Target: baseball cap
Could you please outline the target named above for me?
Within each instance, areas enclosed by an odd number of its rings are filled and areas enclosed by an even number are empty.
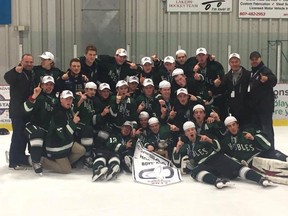
[[[197,109],[203,109],[201,110],[205,111],[205,109],[203,105],[199,104],[195,105],[193,108],[193,112]]]
[[[152,64],[152,61],[150,57],[143,57],[141,60],[141,64],[144,65],[147,63]]]
[[[124,85],[128,86],[128,83],[124,80],[119,80],[116,85],[116,89],[118,87],[124,86]]]
[[[119,48],[118,50],[117,48],[115,55],[123,56],[127,56],[127,51],[125,49],[121,48]]]
[[[174,69],[172,73],[172,77],[179,75],[183,75],[184,73],[184,72],[181,68],[177,68],[175,69]]]
[[[105,89],[107,89],[111,90],[110,85],[106,83],[101,83],[99,86],[99,90],[101,91]]]
[[[201,47],[200,49],[199,47],[196,51],[196,56],[200,54],[202,54],[206,55],[207,54],[207,50],[205,48]]]
[[[65,91],[62,91],[61,95],[60,93],[60,98],[63,99],[70,98],[68,97],[73,97],[74,99],[73,93],[72,92],[68,90],[63,90]]]
[[[43,84],[50,82],[54,83],[55,85],[54,78],[51,76],[44,76],[42,79],[42,83],[45,83]]]
[[[261,56],[261,54],[257,51],[253,51],[252,53],[251,51],[250,58],[250,59],[255,58],[260,58]]]
[[[164,80],[160,82],[159,85],[159,89],[166,88],[171,88],[171,83],[166,80]]]
[[[128,80],[128,83],[132,83],[135,82],[139,84],[139,80],[137,76],[130,76]]]
[[[133,125],[131,121],[125,121],[122,126],[131,126],[129,127],[133,128]]]
[[[231,123],[233,122],[237,122],[237,119],[233,116],[228,116],[225,120],[224,122],[225,126],[226,126]]]
[[[150,125],[154,124],[159,123],[159,120],[155,117],[151,117],[148,121],[149,126]]]
[[[187,56],[187,54],[185,50],[181,49],[180,49],[176,51],[176,56],[180,54],[183,54]]]
[[[238,58],[240,60],[241,59],[239,54],[237,53],[231,53],[229,56],[229,60],[232,58]]]
[[[143,85],[145,87],[149,85],[155,86],[154,85],[153,80],[149,78],[146,78],[145,80],[144,78]]]
[[[188,93],[187,89],[183,88],[181,88],[177,90],[177,95],[178,95],[182,93],[187,95]]]
[[[95,89],[96,90],[97,89],[97,85],[93,82],[88,82],[85,84],[85,88],[88,89]]]
[[[175,61],[174,57],[170,56],[166,56],[164,59],[164,63],[168,62],[169,63],[174,63]]]
[[[184,131],[190,128],[195,128],[195,124],[191,121],[186,121],[183,125],[183,129]]]
[[[50,52],[46,51],[42,53],[39,57],[43,59],[49,59],[53,61],[54,61],[54,55]]]
[[[144,111],[141,111],[139,115],[139,119],[145,118],[149,118],[150,117],[148,112]]]

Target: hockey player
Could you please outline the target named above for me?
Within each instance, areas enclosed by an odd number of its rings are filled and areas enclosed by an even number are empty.
[[[143,82],[143,94],[137,97],[136,101],[137,107],[137,113],[140,113],[141,111],[145,111],[149,113],[150,116],[152,116],[156,117],[157,115],[156,111],[159,110],[159,105],[158,101],[155,97],[154,92],[155,89],[154,84],[152,79],[148,78],[146,78]]]
[[[76,128],[76,124],[80,121],[78,114],[79,113],[73,114],[72,108],[73,99],[74,97],[72,92],[68,90],[64,90],[60,95],[60,106],[56,107],[54,114],[50,123],[45,141],[46,146],[46,151],[47,157],[43,157],[41,161],[44,168],[60,173],[66,174],[71,172],[71,165],[82,157],[85,153],[85,148],[77,142],[74,142],[74,132]]]
[[[93,163],[93,170],[92,181],[97,181],[105,179],[108,181],[113,179],[117,177],[120,172],[121,168],[121,160],[123,161],[126,155],[131,157],[133,155],[135,144],[131,136],[132,129],[133,125],[130,121],[125,121],[121,127],[121,132],[114,135],[110,135],[105,146],[103,145],[98,149],[96,149],[96,157]],[[132,160],[127,160],[130,164],[129,167],[133,166],[132,165]]]
[[[40,162],[43,152],[45,136],[46,136],[53,113],[54,107],[58,104],[58,100],[52,92],[53,92],[55,82],[53,76],[44,76],[42,80],[41,87],[39,86],[34,89],[34,92],[24,104],[24,108],[26,112],[30,114],[31,116],[30,122],[26,123],[25,132],[28,138],[30,146],[30,151],[32,162],[33,169],[37,173],[42,174],[42,166]]]
[[[76,104],[76,108],[74,110],[75,112],[79,112],[80,121],[77,123],[77,127],[75,133],[75,138],[77,142],[84,146],[86,150],[84,157],[84,166],[90,168],[92,168],[93,160],[91,156],[91,152],[93,144],[93,130],[92,121],[93,117],[95,114],[95,102],[94,98],[96,93],[97,87],[97,85],[93,82],[87,82],[85,85],[85,93],[78,92],[75,103]]]
[[[167,124],[163,124],[161,125],[159,121],[156,117],[151,117],[148,121],[150,132],[148,136],[148,138],[147,143],[144,143],[144,147],[146,147],[149,151],[153,151],[167,158],[169,158],[171,155],[173,147],[173,143],[171,134],[169,126]]]
[[[141,90],[139,88],[139,78],[136,76],[130,76],[128,79],[129,91],[128,89],[129,95],[129,96],[136,100],[137,97],[141,94]]]
[[[190,163],[194,165],[191,171],[191,175],[195,180],[209,184],[213,185],[217,188],[220,189],[224,187],[229,186],[229,179],[233,179],[239,176],[240,178],[253,181],[265,187],[271,185],[270,181],[254,171],[247,167],[240,164],[232,159],[226,155],[220,152],[220,145],[217,139],[212,139],[205,135],[197,135],[194,122],[188,121],[183,124],[183,129],[185,133],[184,141],[182,139],[178,141],[175,152],[178,153],[182,147],[187,149],[187,154],[189,155]]]
[[[124,122],[127,120],[135,122],[135,126],[136,128],[137,120],[137,110],[135,101],[132,97],[128,96],[128,84],[125,80],[122,80],[118,81],[116,86],[117,90],[117,95],[111,97],[111,101],[110,105],[111,105],[110,109],[110,113],[112,116],[112,122],[115,131],[120,131],[120,129]]]
[[[230,116],[225,119],[224,123],[227,128],[228,132],[224,137],[221,143],[223,143],[223,148],[226,154],[232,157],[237,159],[240,163],[246,164],[250,167],[253,167],[253,160],[257,157],[270,159],[274,159],[285,162],[285,167],[287,167],[288,156],[281,152],[272,148],[271,149],[271,144],[263,134],[262,131],[250,128],[240,129],[237,119],[233,116]],[[262,172],[263,172],[263,168],[261,167],[256,168]],[[269,173],[269,170],[266,171]]]
[[[144,111],[141,111],[138,118],[139,119],[138,124],[138,126],[136,130],[135,135],[139,140],[140,138],[141,143],[143,143],[143,144],[147,142],[149,132],[149,128],[148,121],[150,117],[148,112]]]
[[[195,122],[196,130],[198,135],[204,135],[211,136],[219,138],[222,138],[222,135],[225,133],[226,129],[223,123],[220,119],[218,114],[214,111],[212,111],[210,106],[206,106],[200,105],[202,104],[198,104],[193,107],[193,122]],[[206,111],[205,107],[208,107]],[[208,118],[205,117],[208,116]]]

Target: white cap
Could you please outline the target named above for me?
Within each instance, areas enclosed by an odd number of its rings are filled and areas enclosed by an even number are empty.
[[[148,112],[144,111],[141,111],[139,115],[139,119],[146,118],[150,119],[148,118],[150,117]]]
[[[224,122],[225,126],[226,126],[231,123],[233,122],[237,122],[237,119],[233,116],[228,116],[225,120]]]
[[[51,82],[55,84],[54,79],[52,76],[44,76],[42,79],[42,83],[46,83]]]
[[[181,49],[180,49],[176,51],[176,58],[178,54],[183,54],[187,56],[187,54],[185,50]]]
[[[152,61],[150,57],[143,57],[141,60],[141,64],[144,65],[147,63],[152,64]]]
[[[143,86],[145,87],[150,85],[154,86],[153,80],[149,78],[145,78],[143,82]]]
[[[97,85],[93,82],[87,82],[85,85],[85,89],[95,89],[96,90],[97,89]]]
[[[207,50],[206,49],[201,47],[202,48],[198,48],[196,51],[196,56],[200,54],[202,54],[206,55],[207,54]]]
[[[136,76],[130,76],[128,80],[128,83],[131,83],[135,82],[139,84],[139,78]]]
[[[195,128],[195,124],[191,121],[186,121],[183,125],[183,129],[184,131],[190,128]]]
[[[182,93],[187,95],[188,93],[187,89],[183,88],[181,88],[177,90],[177,95],[178,95]]]
[[[107,89],[111,90],[110,85],[107,83],[101,83],[99,86],[99,90],[101,91],[105,89]]]
[[[164,80],[160,82],[159,85],[159,89],[166,88],[171,88],[171,83],[166,80]]]
[[[205,111],[205,109],[203,105],[199,104],[195,105],[193,108],[193,112],[197,109],[203,109],[201,110]]]
[[[172,73],[172,77],[179,75],[184,75],[184,73],[183,69],[179,68],[175,68],[177,69],[174,69]]]
[[[60,98],[63,99],[69,98],[70,97],[74,98],[73,93],[72,92],[68,90],[66,90],[62,91],[62,93],[60,94]]]
[[[131,126],[129,127],[133,128],[133,123],[130,121],[125,121],[122,126]]]
[[[238,58],[240,61],[240,55],[237,53],[233,53],[229,55],[229,60],[232,58]]]
[[[49,59],[53,61],[54,61],[54,55],[50,52],[46,51],[42,53],[39,57],[43,59]]]
[[[164,63],[168,62],[169,63],[175,63],[175,61],[174,57],[170,56],[166,56],[164,59]]]
[[[123,56],[127,56],[127,51],[125,49],[121,48],[119,48],[118,50],[117,48],[115,55]]]
[[[125,85],[128,86],[128,83],[124,80],[119,80],[116,85],[116,88],[120,87]]]
[[[148,121],[149,126],[150,125],[154,124],[159,123],[159,120],[155,117],[151,117]]]

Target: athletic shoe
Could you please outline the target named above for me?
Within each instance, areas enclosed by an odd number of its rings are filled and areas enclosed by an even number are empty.
[[[9,164],[9,169],[20,170],[27,170],[27,166],[23,166],[19,164]]]
[[[106,173],[107,173],[108,169],[107,167],[101,167],[103,166],[99,167],[97,168],[99,169],[93,170],[92,180],[93,182],[98,180],[102,179],[102,176],[103,178]]]
[[[113,164],[108,170],[106,177],[106,179],[107,181],[112,180],[112,179],[117,177],[117,175],[120,171],[120,167],[119,164]]]
[[[92,168],[93,166],[93,161],[92,157],[85,157],[84,160],[84,168]]]
[[[220,179],[216,181],[215,186],[217,189],[221,189],[225,187],[231,186],[232,185],[230,181],[227,179]]]

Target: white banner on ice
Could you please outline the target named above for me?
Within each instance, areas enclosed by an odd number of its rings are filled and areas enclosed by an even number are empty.
[[[132,174],[135,181],[146,184],[153,185],[162,186],[177,183],[182,181],[181,174],[179,170],[175,167],[173,165],[171,161],[153,152],[149,152],[146,148],[143,147],[138,139],[136,146],[134,154],[133,163],[133,170]]]

